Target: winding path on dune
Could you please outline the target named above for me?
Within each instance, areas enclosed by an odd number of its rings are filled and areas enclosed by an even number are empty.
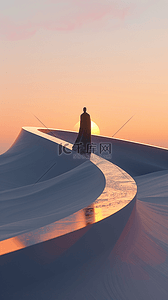
[[[25,128],[9,151],[0,157],[0,176],[2,183],[0,187],[3,205],[7,205],[5,201],[19,211],[18,216],[22,224],[24,219],[17,203],[19,196],[25,203],[33,195],[39,197],[38,208],[42,200],[45,209],[33,209],[34,220],[39,220],[38,213],[43,215],[40,227],[30,229],[30,223],[22,234],[18,226],[18,234],[7,222],[3,228],[9,225],[8,230],[3,230],[4,237],[11,234],[11,238],[5,238],[1,243],[9,242],[17,236],[18,250],[0,256],[0,278],[1,286],[0,295],[2,300],[35,300],[39,299],[44,300],[87,300],[167,300],[168,290],[168,167],[168,150],[147,145],[99,136],[93,137],[92,142],[112,142],[113,148],[112,158],[107,161],[93,154],[90,162],[72,159],[71,155],[61,155],[57,160],[58,144],[65,142],[69,143],[75,140],[75,132],[52,129],[49,135],[46,130],[39,132],[38,128]],[[54,186],[58,188],[62,185],[61,191],[65,193],[64,188],[66,182],[68,194],[65,200],[64,205],[60,204],[60,218],[51,223],[52,216],[57,217],[56,211],[49,210],[48,220],[44,218],[47,212],[47,205],[45,189],[49,192]],[[70,179],[72,186],[82,192],[82,203],[79,196],[71,199],[71,189],[67,187]],[[8,221],[13,218],[16,212],[9,209]],[[45,176],[41,177],[52,164],[56,163]],[[34,197],[34,201],[29,202],[30,208],[36,202]],[[52,209],[55,204],[55,199],[50,202]],[[8,212],[8,207],[4,207],[4,213]],[[76,186],[73,182],[74,178],[78,182]],[[51,199],[56,193],[54,189]],[[16,191],[16,196],[12,201],[12,198]],[[89,193],[87,197],[83,197],[85,193]],[[136,194],[135,198],[131,202],[131,198]],[[17,169],[18,177],[14,176]],[[31,190],[30,196],[25,195]],[[70,143],[66,149],[70,149]],[[84,172],[86,176],[80,176]],[[133,180],[128,173],[135,179]]]
[[[43,181],[14,188],[0,192],[1,206],[1,232],[0,253],[1,255],[60,236],[87,226],[88,223],[95,223],[115,213],[125,207],[131,201],[135,198],[137,190],[135,182],[130,176],[110,162],[92,153],[90,160],[78,159],[78,167],[76,164],[76,160],[69,156],[66,162],[66,168],[68,161],[72,168],[63,174],[51,177],[44,181],[44,175],[40,177]],[[17,155],[10,150],[6,161],[10,161],[8,164],[8,171],[10,174],[10,163],[15,161],[16,167],[19,165],[19,157],[22,157],[24,146],[24,140],[30,139],[27,135],[31,135],[44,140],[43,147],[45,147],[46,141],[51,141],[59,147],[60,144],[66,144],[66,141],[61,140],[44,133],[35,128],[24,128],[24,133],[21,134],[21,142],[16,142],[13,148],[17,148]],[[64,159],[67,159],[67,155],[60,157],[57,150],[55,157],[56,164],[62,160],[62,164],[64,168]],[[15,177],[21,177],[25,171],[25,163],[24,170],[20,169],[15,171]],[[87,211],[82,210],[88,205],[91,205],[86,209],[92,213],[92,218]],[[66,149],[71,149],[73,144],[68,144]],[[34,161],[40,151],[38,147],[39,152],[34,154]],[[28,165],[29,169],[29,173],[34,173]],[[26,159],[29,153],[26,152],[24,159]],[[33,139],[32,146],[36,143]],[[51,151],[45,154],[49,156]],[[73,160],[76,167],[73,167]],[[30,153],[32,153],[29,143]],[[13,159],[11,159],[13,153]]]

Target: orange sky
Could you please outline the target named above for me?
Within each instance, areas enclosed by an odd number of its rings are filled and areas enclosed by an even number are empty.
[[[75,28],[63,31],[56,29],[50,30],[44,26],[37,28],[35,33],[28,37],[27,35],[20,37],[16,27],[16,35],[10,33],[10,25],[7,33],[2,32],[3,36],[0,41],[1,66],[0,77],[0,153],[6,151],[18,135],[22,126],[42,126],[33,115],[34,114],[48,127],[52,127],[73,130],[74,125],[78,122],[83,106],[87,107],[93,121],[98,124],[102,135],[112,136],[134,113],[133,119],[115,136],[120,138],[148,143],[168,147],[167,137],[168,133],[168,58],[167,51],[168,47],[167,30],[168,22],[167,18],[168,4],[162,0],[159,4],[154,1],[147,1],[149,5],[142,8],[140,13],[130,10],[127,16],[121,17],[117,10],[109,17],[100,16],[98,10],[92,21],[87,22],[88,18],[84,15],[82,23],[77,24]],[[87,1],[86,12],[94,12],[94,6],[90,7]],[[133,3],[138,8],[137,0],[131,0],[130,8]],[[125,9],[123,5],[121,0],[121,9]],[[108,13],[104,8],[104,14]],[[8,10],[4,10],[6,15]]]

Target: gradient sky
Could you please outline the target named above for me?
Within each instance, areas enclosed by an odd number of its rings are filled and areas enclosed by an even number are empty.
[[[78,122],[83,106],[87,107],[93,121],[98,124],[102,135],[112,136],[134,113],[133,118],[115,137],[168,147],[168,16],[168,0],[157,1],[153,0],[54,0],[24,0],[7,0],[0,3],[0,141],[0,153],[6,151],[14,141],[23,126],[42,126],[33,115],[34,114],[48,127],[73,130],[74,125]]]

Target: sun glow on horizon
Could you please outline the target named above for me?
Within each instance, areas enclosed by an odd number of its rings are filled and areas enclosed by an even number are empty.
[[[100,130],[97,124],[91,120],[91,134],[95,135],[99,135],[100,134]],[[76,123],[74,127],[75,132],[76,131],[79,131],[80,123],[80,121]]]

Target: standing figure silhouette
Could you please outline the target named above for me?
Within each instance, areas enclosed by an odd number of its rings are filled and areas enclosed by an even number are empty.
[[[86,154],[86,153],[90,154],[91,152],[91,146],[90,148],[91,142],[91,120],[90,116],[86,111],[86,107],[84,107],[83,110],[83,112],[80,117],[80,127],[78,136],[73,146],[73,150],[76,151],[81,154]]]

